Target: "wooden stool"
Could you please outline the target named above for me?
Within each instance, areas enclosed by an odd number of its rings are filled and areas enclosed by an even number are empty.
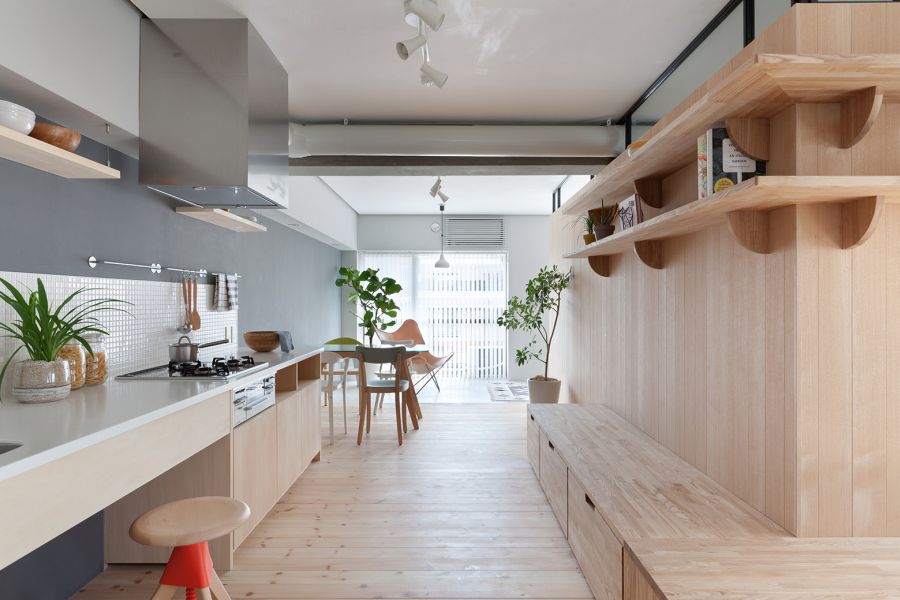
[[[226,535],[247,521],[250,516],[250,509],[244,502],[230,498],[210,496],[184,499],[165,504],[149,510],[134,521],[129,532],[133,540],[144,545],[160,547],[174,547],[158,586],[151,600],[170,600],[180,588],[185,588],[185,600],[213,600],[231,600],[214,569],[208,547],[208,541]]]

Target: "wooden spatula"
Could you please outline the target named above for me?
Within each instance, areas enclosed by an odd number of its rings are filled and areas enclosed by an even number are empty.
[[[192,279],[192,306],[193,306],[190,318],[192,329],[197,330],[201,329],[201,317],[198,308],[198,290],[197,279]]]

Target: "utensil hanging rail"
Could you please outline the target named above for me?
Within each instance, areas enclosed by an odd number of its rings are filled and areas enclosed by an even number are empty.
[[[147,265],[123,262],[97,259],[95,256],[91,256],[87,261],[91,269],[96,268],[99,264],[147,269],[152,273],[157,274],[161,273],[163,270],[173,272],[196,275],[199,277],[205,277],[209,274],[208,270],[204,269],[195,270],[164,266],[158,263],[154,263]],[[242,276],[234,272],[236,279]]]

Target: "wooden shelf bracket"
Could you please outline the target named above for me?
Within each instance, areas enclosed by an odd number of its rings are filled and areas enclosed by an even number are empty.
[[[644,202],[648,205],[655,208],[662,208],[663,204],[661,180],[648,178],[646,179],[638,179],[633,182],[634,193]]]
[[[761,254],[767,254],[771,252],[769,245],[769,211],[757,210],[747,210],[727,213],[727,218],[730,230],[740,245],[750,251]]]
[[[663,269],[663,246],[661,240],[646,240],[644,241],[638,241],[634,242],[634,250],[640,260],[649,267],[656,269]]]
[[[725,123],[729,138],[741,153],[755,160],[764,161],[769,160],[769,143],[770,135],[769,118],[739,118],[735,117],[726,119]]]
[[[603,277],[610,277],[610,256],[599,256],[589,256],[588,261],[591,268],[595,273]]]
[[[883,98],[883,92],[877,85],[853,93],[845,97],[841,103],[841,147],[846,149],[852,147],[866,135],[876,120],[881,109]]]
[[[874,232],[881,218],[885,201],[884,197],[878,196],[857,199],[842,205],[842,249],[851,249],[862,245]]]

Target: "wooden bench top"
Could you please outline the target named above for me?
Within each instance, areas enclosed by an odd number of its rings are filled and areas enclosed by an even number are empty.
[[[791,535],[704,474],[681,459],[607,408],[564,404],[560,405],[529,405],[529,410],[589,495],[620,542],[643,539],[682,538],[783,538]]]
[[[668,600],[711,598],[722,600],[746,600],[764,598],[775,600],[821,599],[826,598],[853,600],[900,597],[900,540],[893,538],[793,538],[777,540],[642,540],[629,542],[629,550],[652,579],[659,593]]]

